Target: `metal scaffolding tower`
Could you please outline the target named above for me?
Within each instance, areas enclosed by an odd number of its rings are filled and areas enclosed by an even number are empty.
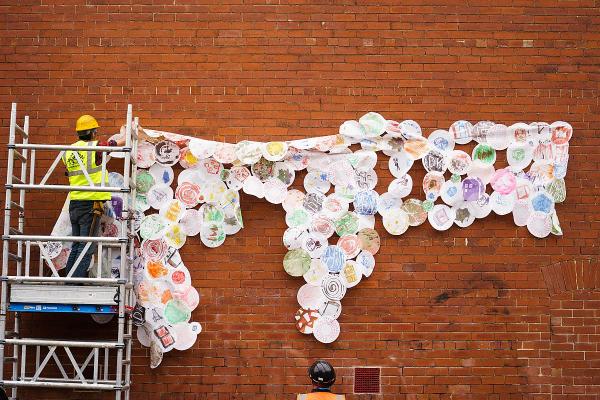
[[[17,123],[17,108],[14,102],[11,110],[4,219],[0,305],[0,355],[4,368],[0,368],[0,385],[11,388],[10,399],[17,399],[17,387],[62,388],[115,391],[115,399],[129,399],[131,360],[132,323],[125,312],[135,304],[132,287],[134,247],[134,224],[136,167],[133,155],[137,154],[137,118],[132,120],[132,105],[128,106],[124,147],[87,146],[84,151],[94,151],[102,155],[102,178],[100,186],[94,185],[77,152],[74,153],[89,184],[75,187],[46,183],[67,150],[83,150],[77,146],[29,143],[29,119],[25,116],[22,128]],[[119,194],[123,202],[123,213],[120,219],[120,237],[83,237],[25,234],[26,222],[26,192],[34,190],[109,192]],[[114,314],[118,316],[116,337],[109,340],[64,340],[22,337],[20,330],[22,312],[66,312],[92,314]],[[52,243],[85,242],[83,251],[68,275],[61,277],[48,254],[48,248]],[[123,187],[105,186],[106,165],[110,152],[123,153]],[[95,278],[77,278],[70,276],[93,243],[97,248],[95,252],[97,273]],[[119,251],[119,277],[101,277],[103,252]],[[36,183],[36,151],[60,152],[42,179]],[[14,314],[12,329],[7,332],[8,313]],[[20,176],[15,175],[15,162],[20,163]],[[11,366],[13,371],[10,378],[4,376]],[[17,210],[17,227],[12,225]]]

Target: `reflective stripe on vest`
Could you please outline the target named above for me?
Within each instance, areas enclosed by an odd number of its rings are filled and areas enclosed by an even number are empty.
[[[297,396],[297,400],[345,400],[345,396],[343,395],[338,395],[328,392],[314,392],[305,394],[300,394]]]
[[[100,186],[102,181],[102,166],[96,164],[95,155],[96,151],[73,151],[69,150],[63,155],[62,160],[67,168],[67,173],[69,180],[70,186],[90,186],[89,182],[84,172],[84,168],[94,185]],[[96,201],[110,200],[111,196],[109,192],[98,192],[76,191],[71,191],[69,195],[71,200],[98,200]],[[84,142],[80,140],[72,145],[81,147],[88,146],[95,146],[97,141]],[[105,184],[108,185],[108,171],[105,171]],[[76,153],[80,157],[81,163],[77,160]]]

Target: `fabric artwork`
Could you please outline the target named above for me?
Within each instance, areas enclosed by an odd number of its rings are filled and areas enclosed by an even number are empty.
[[[207,247],[218,247],[244,226],[240,204],[240,191],[284,207],[287,227],[282,239],[287,252],[282,261],[285,272],[304,281],[297,294],[299,308],[294,317],[297,329],[324,343],[334,342],[340,333],[341,302],[348,291],[373,273],[381,239],[374,227],[376,218],[381,217],[385,230],[392,235],[402,235],[410,228],[428,222],[435,230],[444,231],[454,226],[465,228],[494,212],[499,215],[511,214],[515,225],[525,227],[536,238],[562,234],[554,204],[565,201],[566,189],[564,179],[567,169],[572,128],[567,122],[503,125],[488,121],[477,122],[457,121],[446,130],[435,130],[426,138],[415,120],[391,121],[371,111],[356,121],[344,121],[336,135],[298,140],[267,142],[242,141],[235,144],[210,141],[168,132],[144,129],[151,140],[141,143],[138,150],[137,205],[140,220],[141,254],[136,261],[136,291],[140,305],[145,308],[145,321],[138,330],[139,341],[146,346],[157,340],[164,351],[187,348],[193,343],[190,331],[199,330],[199,325],[189,324],[191,312],[197,305],[198,296],[178,251],[188,240],[199,240]],[[378,177],[375,169],[380,153],[388,157],[389,169],[394,179],[385,190],[377,190]],[[410,170],[420,163],[427,173],[419,186],[420,198],[409,198],[414,186]],[[507,166],[502,168],[495,166],[500,151],[505,151]],[[290,187],[302,172],[302,190]],[[173,171],[177,163],[183,168],[178,174]],[[458,148],[469,143],[472,151]],[[183,344],[179,344],[179,336],[186,337]]]

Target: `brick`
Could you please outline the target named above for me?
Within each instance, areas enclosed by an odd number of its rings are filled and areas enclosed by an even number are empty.
[[[303,281],[290,278],[282,271],[284,215],[280,208],[242,195],[245,228],[217,249],[206,249],[193,237],[181,252],[203,301],[192,317],[205,327],[192,350],[168,353],[159,370],[149,370],[147,349],[134,345],[132,399],[157,400],[277,399],[309,389],[305,368],[316,357],[330,358],[338,368],[338,388],[351,393],[354,366],[382,366],[382,399],[591,399],[600,396],[599,225],[597,215],[599,141],[597,137],[600,45],[598,0],[489,2],[449,0],[435,5],[416,0],[330,3],[275,1],[264,2],[168,0],[24,1],[0,5],[0,105],[1,137],[5,140],[11,101],[30,116],[34,142],[70,143],[73,121],[83,112],[99,117],[104,134],[116,132],[123,121],[127,102],[131,102],[143,125],[224,141],[290,139],[336,133],[340,123],[372,110],[394,120],[415,119],[426,135],[459,119],[499,121],[503,123],[566,120],[574,126],[565,203],[556,205],[565,236],[534,239],[507,216],[491,216],[467,228],[438,233],[422,224],[398,238],[386,234],[377,218],[382,244],[374,274],[345,297],[341,338],[328,347],[294,331],[295,293]],[[64,198],[58,194],[28,196],[28,232],[49,232]],[[22,390],[20,399],[109,399],[109,394]],[[65,317],[56,329],[58,334],[92,334],[100,329],[89,322]],[[384,156],[377,165],[380,193],[392,181]],[[56,325],[56,320],[23,318],[24,330]],[[413,197],[421,197],[422,170],[415,170]],[[38,166],[49,166],[53,158],[38,153]],[[6,152],[0,152],[0,176],[5,174]]]

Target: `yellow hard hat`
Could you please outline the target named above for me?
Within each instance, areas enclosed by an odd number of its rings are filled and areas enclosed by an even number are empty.
[[[80,131],[92,129],[100,127],[99,126],[99,125],[95,118],[90,115],[81,115],[83,116],[79,117],[76,123],[76,131]]]

